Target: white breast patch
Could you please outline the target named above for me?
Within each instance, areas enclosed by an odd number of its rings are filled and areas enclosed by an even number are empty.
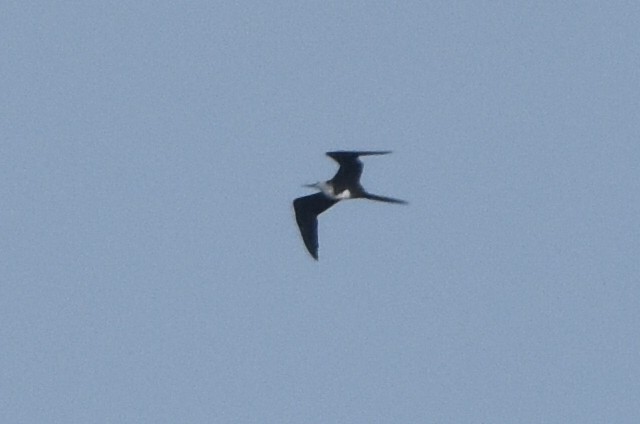
[[[336,194],[335,197],[337,199],[347,199],[351,198],[351,192],[347,189],[346,189],[340,193]]]

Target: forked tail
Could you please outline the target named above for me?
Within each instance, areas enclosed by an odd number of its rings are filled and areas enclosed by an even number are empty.
[[[390,203],[401,204],[409,204],[406,201],[394,198],[383,196],[376,195],[369,193],[364,193],[363,197],[367,199],[372,200]]]

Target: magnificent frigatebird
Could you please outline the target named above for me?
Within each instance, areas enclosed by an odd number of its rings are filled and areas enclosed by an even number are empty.
[[[379,155],[391,153],[390,151],[335,151],[325,153],[341,165],[334,177],[330,180],[304,186],[319,189],[320,192],[295,199],[293,204],[299,229],[306,247],[314,259],[318,260],[318,253],[317,216],[341,200],[362,198],[390,203],[407,204],[403,200],[371,194],[365,191],[360,182],[363,166],[358,156]]]

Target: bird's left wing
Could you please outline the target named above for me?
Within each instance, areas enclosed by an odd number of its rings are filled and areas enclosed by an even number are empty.
[[[338,200],[330,199],[321,192],[298,198],[294,200],[293,204],[296,216],[296,220],[303,240],[310,254],[317,260],[318,258],[318,251],[317,216],[335,204]]]

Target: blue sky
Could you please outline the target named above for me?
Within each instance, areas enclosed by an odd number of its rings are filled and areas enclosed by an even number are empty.
[[[4,422],[232,423],[423,422],[472,423],[636,423],[640,421],[640,225],[640,25],[640,6],[632,2],[204,2],[11,2],[1,5],[2,69],[0,115],[0,248],[0,408]],[[295,226],[291,200],[310,192],[301,185],[332,177],[336,167],[323,153],[339,149],[391,149],[393,155],[366,158],[363,184],[373,192],[409,200],[409,207],[359,201],[343,202],[320,217],[320,262],[309,258]]]

